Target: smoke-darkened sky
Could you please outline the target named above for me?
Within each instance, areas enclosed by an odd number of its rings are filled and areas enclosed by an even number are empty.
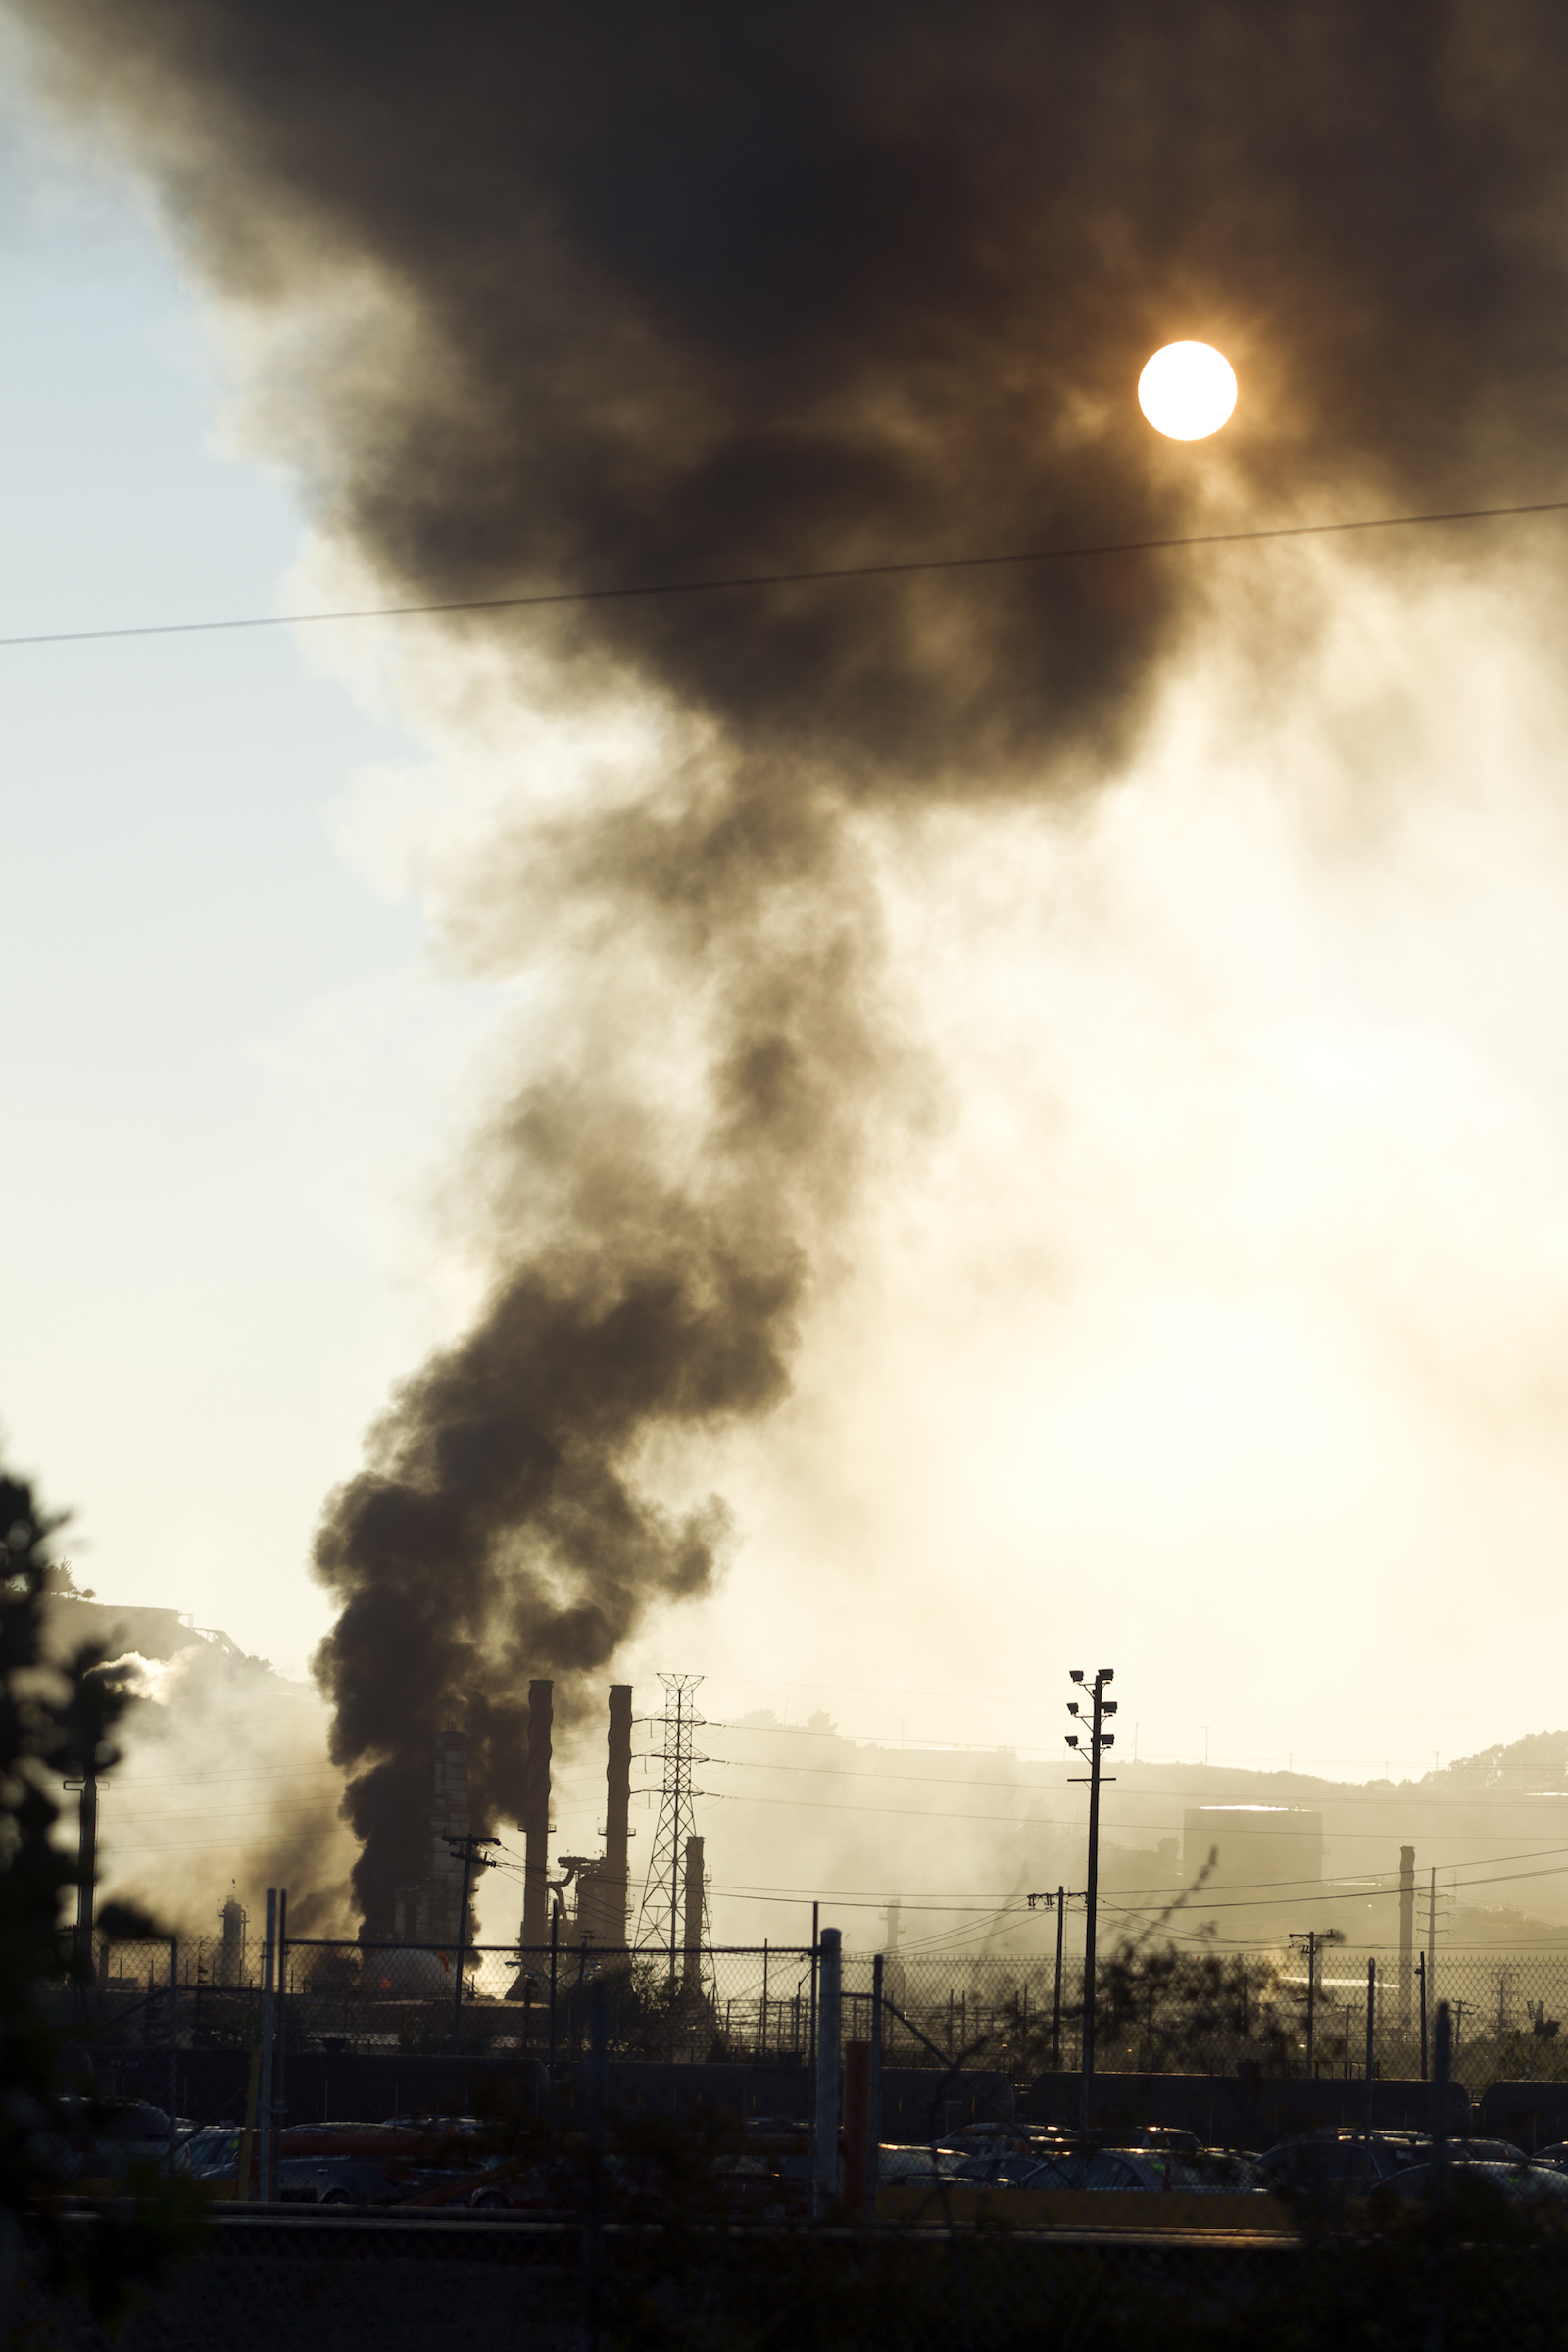
[[[353,534],[398,590],[457,597],[1160,532],[1227,508],[1438,507],[1550,491],[1562,413],[1562,34],[1551,11],[1530,6],[1023,7],[587,10],[457,5],[442,12],[246,0],[55,1],[32,12],[59,69],[159,176],[174,229],[215,285],[246,302],[315,307],[276,426],[326,523]],[[552,624],[564,657],[619,663],[720,723],[746,755],[828,761],[835,787],[996,781],[1011,763],[1124,747],[1186,600],[1180,567],[1153,562],[597,609]],[[1126,395],[1150,350],[1186,334],[1226,348],[1250,389],[1217,464],[1157,441]],[[355,297],[368,276],[393,314],[369,329]]]
[[[257,331],[254,431],[296,477],[318,529],[397,599],[479,598],[1552,496],[1562,485],[1564,29],[1545,8],[1294,6],[681,9],[403,8],[296,0],[13,0],[58,101],[122,140],[209,293]],[[708,1590],[731,1541],[721,1498],[664,1492],[664,1445],[763,1420],[788,1397],[802,1333],[891,1152],[918,1150],[928,1087],[888,953],[875,870],[889,834],[947,812],[1077,808],[1134,761],[1166,693],[1223,650],[1234,704],[1254,722],[1316,660],[1337,615],[1323,576],[1298,569],[1246,599],[1165,555],[752,592],[643,599],[445,624],[450,652],[560,719],[621,698],[663,730],[635,790],[563,800],[470,885],[471,921],[499,965],[579,956],[577,994],[501,1085],[471,1200],[488,1281],[469,1332],[407,1381],[322,1522],[317,1565],[342,1614],[321,1652],[372,1914],[418,1859],[402,1828],[433,1734],[453,1718],[473,1735],[479,1808],[516,1818],[522,1693],[537,1673],[589,1691],[651,1609]],[[1171,445],[1148,430],[1131,391],[1152,348],[1190,335],[1223,347],[1244,383],[1235,422],[1214,444]],[[1419,596],[1449,556],[1413,537],[1356,551],[1380,593]],[[658,1062],[658,1032],[678,1041],[679,1084]]]

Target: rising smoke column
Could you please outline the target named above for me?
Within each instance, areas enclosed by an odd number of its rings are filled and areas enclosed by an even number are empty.
[[[111,123],[161,187],[173,232],[227,300],[312,321],[269,413],[322,528],[356,547],[397,599],[482,597],[1550,495],[1562,488],[1564,21],[1534,6],[1017,6],[559,7],[457,0],[437,12],[363,0],[12,0],[61,99]],[[862,833],[948,805],[1084,792],[1123,765],[1185,645],[1222,626],[1256,660],[1259,692],[1310,640],[1320,610],[1300,570],[1252,632],[1193,559],[1154,557],[760,592],[608,602],[516,619],[454,617],[452,637],[542,658],[558,709],[618,691],[653,699],[685,732],[636,803],[555,821],[543,874],[496,881],[489,924],[630,938],[703,1044],[704,1085],[662,1107],[593,1043],[521,1074],[493,1145],[496,1279],[474,1330],[394,1396],[362,1473],[328,1503],[318,1563],[342,1611],[321,1655],[371,1916],[423,1857],[398,1843],[436,1729],[456,1717],[473,1737],[476,1807],[514,1817],[521,1789],[518,1697],[531,1674],[594,1675],[649,1605],[704,1589],[721,1549],[721,1507],[658,1508],[640,1469],[651,1440],[763,1414],[782,1397],[814,1269],[855,1188],[897,1024],[883,998]],[[1149,351],[1185,334],[1219,343],[1243,376],[1243,406],[1222,441],[1195,452],[1156,440],[1131,395]],[[1454,549],[1406,539],[1359,555],[1416,578]]]

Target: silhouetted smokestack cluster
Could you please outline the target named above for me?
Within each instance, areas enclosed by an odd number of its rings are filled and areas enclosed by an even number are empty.
[[[1559,213],[1568,17],[1515,0],[1157,7],[1006,1],[569,8],[462,0],[423,13],[339,0],[13,0],[66,98],[109,120],[158,180],[186,252],[230,300],[310,318],[265,416],[327,528],[355,543],[398,600],[470,598],[1176,532],[1188,526],[1474,504],[1558,491],[1567,311]],[[407,1845],[435,1734],[451,1719],[467,1735],[474,1817],[517,1820],[530,1800],[525,1687],[550,1676],[564,1718],[647,1609],[707,1589],[725,1537],[717,1503],[666,1511],[639,1484],[647,1442],[763,1415],[782,1398],[818,1244],[858,1183],[862,1136],[897,1062],[857,820],[1081,791],[1125,760],[1174,655],[1219,617],[1280,665],[1309,642],[1323,606],[1297,558],[1246,575],[1268,623],[1248,635],[1222,559],[1155,555],[747,593],[609,601],[544,614],[454,617],[453,638],[545,657],[554,699],[646,692],[686,730],[638,800],[564,808],[517,864],[498,857],[483,916],[496,960],[594,938],[638,955],[701,1049],[702,1076],[673,1101],[642,1098],[612,1050],[640,994],[521,1074],[490,1166],[496,1275],[475,1326],[396,1394],[360,1473],[329,1501],[316,1558],[340,1614],[321,1651],[369,1916],[414,1870]],[[1200,451],[1160,441],[1141,421],[1132,389],[1151,349],[1193,334],[1224,347],[1243,379],[1235,424]],[[1456,550],[1432,536],[1356,553],[1414,579]]]

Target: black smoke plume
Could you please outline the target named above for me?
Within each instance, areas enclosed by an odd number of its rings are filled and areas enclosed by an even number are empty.
[[[1568,17],[1526,0],[1011,4],[548,5],[528,0],[12,0],[61,99],[110,123],[159,182],[175,234],[230,301],[310,314],[291,395],[272,416],[321,524],[362,550],[398,599],[476,598],[1547,496],[1560,491],[1567,324],[1563,225]],[[1244,627],[1220,560],[1167,555],[452,619],[453,637],[546,654],[558,703],[630,687],[684,716],[693,748],[616,815],[561,822],[519,927],[551,897],[648,950],[706,1043],[707,1091],[668,1115],[680,1147],[593,1057],[528,1074],[501,1125],[494,1294],[470,1336],[395,1396],[365,1470],[328,1506],[318,1558],[342,1613],[322,1652],[371,1910],[422,1858],[397,1841],[433,1732],[452,1715],[474,1737],[479,1807],[514,1816],[520,1792],[519,1698],[531,1674],[592,1677],[649,1604],[702,1589],[714,1572],[718,1506],[665,1515],[639,1475],[651,1440],[765,1412],[782,1396],[821,1240],[854,1180],[890,1034],[857,824],[939,805],[1084,791],[1126,760],[1173,662],[1204,631]],[[1157,439],[1132,398],[1147,354],[1184,335],[1226,349],[1244,383],[1233,427],[1198,450]],[[1319,573],[1298,566],[1250,639],[1278,663],[1312,638]],[[1410,537],[1352,558],[1418,577],[1470,552]]]

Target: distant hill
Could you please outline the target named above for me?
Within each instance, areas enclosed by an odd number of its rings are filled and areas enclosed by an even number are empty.
[[[1495,1745],[1425,1776],[1421,1785],[1437,1791],[1483,1788],[1558,1790],[1568,1788],[1568,1729],[1530,1734],[1507,1745]]]
[[[136,1700],[117,1737],[123,1758],[104,1780],[99,1812],[101,1891],[133,1897],[191,1936],[214,1936],[220,1904],[233,1888],[251,1914],[259,1916],[269,1885],[289,1888],[291,1922],[304,1934],[330,1934],[352,1929],[348,1883],[354,1843],[338,1813],[344,1781],[327,1754],[327,1709],[314,1685],[287,1680],[265,1658],[249,1655],[222,1630],[199,1627],[179,1610],[102,1602],[57,1574],[47,1619],[49,1644],[57,1657],[90,1642],[112,1662],[122,1661]]]

